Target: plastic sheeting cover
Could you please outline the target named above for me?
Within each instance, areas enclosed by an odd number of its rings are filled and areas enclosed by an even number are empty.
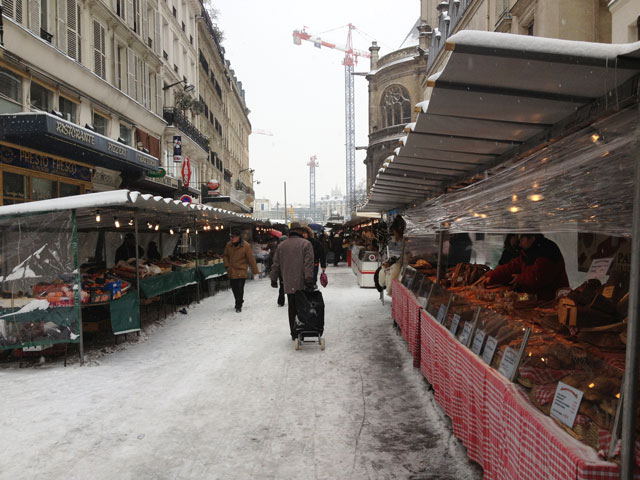
[[[408,211],[405,217],[408,235],[421,235],[443,228],[455,232],[563,232],[574,231],[599,233],[617,236],[630,236],[638,129],[638,112],[636,108],[629,108],[546,147],[488,178],[452,193],[446,194],[428,201]]]
[[[71,211],[36,215],[23,218],[0,218],[0,285],[2,292],[0,303],[0,349],[70,342],[78,341],[79,324],[74,307],[75,303],[74,293],[77,286],[74,271],[72,223]]]

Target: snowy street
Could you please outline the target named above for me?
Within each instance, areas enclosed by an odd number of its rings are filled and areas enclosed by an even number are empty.
[[[90,352],[84,367],[75,359],[66,369],[60,361],[19,369],[17,363],[0,365],[0,381],[3,387],[0,422],[0,479],[389,479],[480,479],[482,470],[470,463],[461,444],[456,440],[402,340],[392,327],[390,297],[382,307],[375,289],[359,289],[350,267],[328,267],[329,286],[322,290],[326,306],[325,328],[326,350],[322,352],[317,344],[305,344],[296,352],[288,332],[287,309],[276,306],[277,292],[266,279],[246,282],[244,311],[235,313],[230,289],[189,307],[187,316],[178,313],[111,353]]]

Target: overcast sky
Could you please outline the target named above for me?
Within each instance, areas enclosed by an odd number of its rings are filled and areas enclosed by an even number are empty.
[[[368,51],[372,38],[377,40],[383,55],[398,48],[420,15],[420,0],[329,0],[312,2],[307,0],[215,0],[214,5],[220,12],[219,23],[225,35],[223,46],[239,81],[243,82],[252,128],[272,132],[273,136],[254,134],[250,135],[250,166],[255,169],[254,178],[262,183],[254,185],[257,197],[283,202],[283,181],[287,182],[287,202],[309,203],[309,170],[307,163],[312,155],[316,155],[320,166],[316,171],[316,200],[336,187],[345,193],[344,70],[342,52],[325,48],[317,49],[308,41],[299,46],[293,44],[292,31],[306,26],[308,32],[338,45],[346,45],[347,24],[351,23],[365,34],[354,33],[354,48]],[[367,82],[366,78],[355,76],[356,117],[356,146],[367,146],[368,118]],[[366,151],[356,150],[356,185],[364,180],[366,171],[363,162]],[[369,71],[369,59],[359,59],[355,72]]]

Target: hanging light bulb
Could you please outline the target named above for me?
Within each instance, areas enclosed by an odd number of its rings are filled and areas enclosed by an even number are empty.
[[[132,217],[129,221],[129,225],[132,226],[134,225],[134,220]]]
[[[148,229],[152,229],[153,227],[153,225],[149,222],[147,222],[147,225]]]
[[[101,222],[101,217],[100,212],[101,211],[97,210],[95,219],[97,223]]]
[[[116,228],[120,228],[120,223],[117,217],[114,217],[114,224]]]
[[[172,236],[174,234],[174,230],[171,228],[170,227],[169,232]]]
[[[224,229],[224,225],[221,225],[220,228],[222,231]]]
[[[155,229],[153,230],[158,231],[160,226],[158,225],[160,224],[156,224]]]
[[[186,229],[186,233],[189,234],[190,233],[190,229],[188,226]]]

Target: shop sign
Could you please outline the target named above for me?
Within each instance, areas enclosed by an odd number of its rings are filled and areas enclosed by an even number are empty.
[[[452,320],[452,322],[450,327],[450,331],[454,336],[456,332],[459,324],[460,319],[460,315],[458,314],[454,314]]]
[[[146,155],[139,152],[130,147],[119,143],[68,122],[51,117],[47,117],[47,130],[52,132],[56,136],[69,139],[92,148],[95,151],[109,154],[113,156],[150,169],[154,170],[158,168],[158,159],[150,155]],[[51,125],[50,121],[55,121],[55,125]]]
[[[482,359],[486,364],[490,365],[492,360],[498,343],[496,338],[492,336],[488,336],[486,344],[483,352]]]
[[[479,355],[483,345],[485,336],[485,332],[481,330],[477,330],[474,339],[471,350],[475,354]]]
[[[184,203],[191,204],[192,202],[192,198],[188,195],[184,195],[180,197],[180,201]]]
[[[89,182],[92,180],[91,169],[63,159],[55,158],[42,154],[32,152],[10,147],[4,145],[0,145],[0,163],[7,165],[37,171],[48,174]]]
[[[179,186],[178,181],[179,180],[170,176],[165,176],[160,178],[152,177],[147,177],[146,180],[157,184],[177,189]]]
[[[182,162],[181,140],[181,136],[175,135],[173,137],[173,158],[175,163],[179,163]]]
[[[562,382],[559,381],[551,408],[550,416],[558,420],[572,429],[583,396],[583,392]]]
[[[146,177],[153,178],[161,178],[165,177],[166,174],[166,170],[164,168],[160,168],[156,171],[146,171],[145,173]]]
[[[501,373],[508,379],[512,378],[511,377],[517,361],[517,352],[512,348],[507,346],[503,354],[498,370]]]
[[[184,162],[182,166],[182,172],[181,170],[182,176],[183,184],[185,188],[188,188],[189,186],[191,175],[191,170],[190,161],[189,157],[186,157]]]

